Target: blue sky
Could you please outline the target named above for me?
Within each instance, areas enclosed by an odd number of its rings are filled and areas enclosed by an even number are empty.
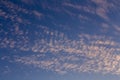
[[[120,30],[120,25],[119,21],[120,17],[120,0],[1,0],[0,3],[0,80],[116,80],[120,79],[119,75],[120,75],[120,35],[119,36]]]

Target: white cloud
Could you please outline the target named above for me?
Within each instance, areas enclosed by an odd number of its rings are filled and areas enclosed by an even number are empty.
[[[25,56],[19,57],[21,56],[14,57],[14,62],[21,63],[27,65],[31,65],[35,67],[53,71],[60,73],[66,73],[70,71],[81,72],[99,72],[103,73],[120,74],[120,54],[119,56],[120,49],[119,42],[118,42],[114,40],[114,35],[112,38],[108,36],[102,35],[84,34],[80,34],[77,40],[73,40],[69,38],[66,34],[62,33],[63,32],[53,30],[45,26],[43,26],[36,24],[35,26],[37,27],[38,31],[36,29],[35,34],[36,38],[31,42],[28,37],[29,33],[24,31],[20,29],[19,25],[15,24],[17,25],[14,25],[14,29],[10,29],[12,33],[9,33],[13,36],[17,36],[17,40],[16,40],[11,37],[10,38],[6,37],[2,39],[0,39],[0,48],[8,48],[8,47],[12,49],[16,48],[22,51],[31,51],[31,55]],[[109,11],[109,7],[113,6],[111,5],[113,4],[109,3],[105,0],[92,0],[98,7],[96,8],[91,7],[93,6],[83,6],[75,4],[67,3],[65,3],[61,6],[64,6],[62,9],[71,15],[75,15],[76,14],[72,12],[67,9],[63,8],[66,6],[71,7],[78,10],[82,10],[88,13],[95,14],[106,20],[110,20],[107,14]],[[18,10],[18,12],[22,12],[26,14],[30,14],[32,13],[28,10],[24,9],[12,3],[7,3],[6,1],[2,1],[2,2],[6,7],[12,11]],[[10,18],[14,23],[15,19],[14,21],[15,16],[9,15],[5,12],[1,10],[0,11],[0,16],[7,18]],[[41,17],[42,16],[41,12],[36,11],[31,12],[37,17]],[[114,32],[118,31],[119,33],[120,29],[119,26],[115,25],[111,25],[115,28]],[[17,18],[17,22],[20,23],[24,22],[24,21],[21,17]],[[100,24],[105,28],[109,28],[110,26],[105,23]],[[78,16],[83,19],[89,20],[89,17],[88,17],[80,15]],[[3,60],[7,59],[7,57],[2,57],[1,60]],[[9,34],[4,31],[0,30],[4,33]],[[53,9],[59,11],[58,8]],[[68,24],[67,29],[69,26]]]
[[[108,38],[106,41],[105,37],[99,36],[93,36],[86,34],[85,36],[84,34],[80,36],[80,39],[83,39],[83,41],[75,40],[64,39],[59,41],[59,40],[55,42],[56,41],[52,39],[52,42],[47,41],[43,40],[44,41],[39,41],[40,44],[36,43],[39,44],[32,47],[34,47],[36,46],[36,51],[34,52],[41,52],[40,54],[42,53],[46,56],[37,57],[34,53],[34,57],[30,56],[25,57],[21,57],[15,58],[15,62],[22,63],[28,65],[32,65],[39,68],[43,68],[44,69],[62,73],[66,73],[70,71],[83,72],[96,72],[107,73],[116,74],[120,74],[120,72],[117,71],[117,73],[115,70],[119,69],[119,61],[120,61],[119,57],[120,57],[116,52],[119,52],[119,49],[118,43],[115,42]],[[51,57],[50,59],[48,55],[46,55],[47,52],[51,52],[49,53]],[[88,39],[86,44],[86,42],[85,42],[86,38]],[[34,51],[35,49],[33,49],[33,53]],[[117,45],[118,47],[116,47]],[[98,39],[100,40],[97,40]],[[43,45],[40,45],[41,44]],[[48,58],[45,58],[46,57]]]

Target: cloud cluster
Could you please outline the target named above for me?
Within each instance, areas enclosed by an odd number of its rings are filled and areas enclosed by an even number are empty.
[[[35,43],[37,44],[33,45],[32,50],[33,52],[37,52],[40,54],[34,54],[30,56],[26,56],[20,57],[19,56],[15,58],[15,62],[22,63],[26,65],[32,65],[36,67],[41,68],[48,70],[54,71],[60,73],[66,73],[70,71],[81,72],[98,72],[105,73],[120,74],[119,69],[120,68],[119,63],[120,59],[120,55],[118,54],[120,50],[120,46],[115,42],[109,39],[107,41],[104,37],[102,38],[99,36],[95,36],[85,35],[85,34],[80,36],[80,40],[73,40],[65,39],[56,41],[55,39],[50,41],[41,40]],[[48,52],[49,54],[49,55],[47,54]],[[95,40],[98,39],[100,40]]]
[[[31,65],[35,67],[53,71],[61,74],[74,71],[77,72],[95,72],[108,73],[120,75],[120,56],[119,54],[120,50],[119,41],[115,40],[118,38],[120,29],[119,25],[112,23],[110,18],[108,14],[110,11],[110,7],[112,10],[115,6],[116,5],[107,1],[109,0],[95,0],[87,1],[86,0],[87,4],[83,6],[83,5],[71,3],[69,0],[68,1],[64,1],[60,4],[58,1],[59,5],[58,7],[54,2],[54,5],[47,4],[47,2],[43,3],[41,3],[43,10],[48,10],[59,13],[63,12],[62,15],[66,14],[69,15],[71,20],[80,18],[80,20],[87,21],[91,21],[91,22],[95,21],[94,24],[100,25],[99,29],[103,28],[102,30],[103,32],[107,31],[112,30],[111,34],[116,33],[117,37],[114,36],[104,35],[100,33],[99,35],[92,33],[94,34],[87,34],[87,32],[79,33],[78,35],[76,32],[77,37],[76,39],[72,38],[72,39],[68,36],[71,36],[65,33],[68,33],[61,30],[62,31],[53,28],[53,27],[44,25],[43,27],[41,18],[44,16],[43,22],[48,20],[48,17],[50,17],[51,22],[49,21],[47,22],[51,24],[54,23],[55,27],[60,26],[62,26],[62,29],[65,28],[70,31],[71,34],[72,29],[76,30],[78,29],[73,28],[71,29],[71,25],[66,23],[71,23],[66,21],[65,27],[59,20],[56,24],[57,19],[55,19],[52,15],[48,13],[44,14],[39,11],[35,10],[30,10],[26,8],[24,8],[15,4],[10,1],[6,1],[2,0],[0,2],[1,5],[6,7],[10,13],[7,13],[4,9],[0,8],[0,17],[2,17],[5,21],[9,20],[8,24],[4,24],[0,23],[0,35],[2,35],[2,37],[0,37],[0,47],[1,49],[6,48],[8,48],[12,50],[19,50],[25,52],[30,52],[32,53],[26,56],[19,56],[19,54],[15,54],[18,56],[13,56],[12,62],[21,63],[25,65]],[[94,15],[103,19],[104,20],[100,22],[98,21],[100,20],[96,21],[91,16],[85,15],[84,15],[80,12],[82,11],[91,15]],[[1,60],[9,59],[11,62],[10,57],[6,56],[5,56],[1,58]],[[93,3],[98,7],[94,7],[91,5],[86,5],[89,4],[93,4]],[[28,0],[21,0],[25,3],[28,3]],[[18,13],[21,13],[28,16],[28,17],[23,16]],[[85,27],[87,31],[90,26],[85,26]],[[74,12],[74,10],[78,10],[78,13]],[[30,5],[33,3],[33,2],[34,1],[30,0],[31,4]],[[6,26],[10,28],[5,28]],[[73,11],[71,10],[69,9],[73,9]],[[88,25],[91,24],[90,22]]]

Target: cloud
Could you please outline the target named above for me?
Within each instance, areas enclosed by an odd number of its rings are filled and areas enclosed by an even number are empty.
[[[64,2],[66,3],[63,3],[63,6],[65,6],[73,8],[78,10],[81,11],[81,10],[89,13],[94,14],[96,12],[94,11],[95,9],[89,5],[88,6],[84,6],[76,4],[68,3]]]
[[[32,0],[20,0],[24,3],[29,4],[34,4],[34,1]]]
[[[104,19],[107,20],[109,20],[109,18],[108,18],[106,10],[103,8],[100,8],[96,9],[97,16],[98,15]]]
[[[7,66],[3,67],[6,69],[1,73],[6,74],[11,73],[12,72],[10,68]]]
[[[120,48],[117,42],[112,41],[111,39],[107,38],[107,40],[106,41],[105,37],[99,36],[93,36],[86,34],[81,34],[80,36],[80,40],[72,40],[65,38],[64,38],[61,40],[59,40],[51,39],[51,41],[41,40],[36,42],[36,44],[32,46],[32,50],[33,52],[37,52],[40,54],[44,54],[44,56],[37,57],[40,55],[33,54],[32,56],[27,56],[19,57],[19,56],[14,59],[14,61],[18,63],[22,63],[26,65],[32,65],[35,67],[44,69],[53,71],[59,73],[66,73],[70,71],[71,73],[72,71],[79,72],[96,72],[107,73],[116,74],[120,74],[120,72],[116,71],[119,69],[119,65],[120,57],[117,53],[120,51],[119,48]],[[45,54],[49,52],[49,55]],[[61,36],[60,38],[62,38]],[[116,47],[117,46],[119,47]],[[52,57],[49,57],[50,56]]]
[[[9,22],[15,23],[12,25],[16,24],[19,25],[24,24],[22,25],[27,25],[27,26],[32,23],[33,24],[33,22],[31,22],[31,20],[27,18],[24,17],[24,15],[31,16],[32,16],[32,20],[33,18],[36,19],[41,19],[43,16],[44,15],[40,12],[34,9],[35,10],[26,9],[26,7],[23,7],[19,5],[14,3],[11,1],[6,1],[2,0],[0,1],[3,6],[1,6],[0,12],[0,16],[3,17],[4,20],[8,20],[9,18]],[[6,9],[7,8],[9,11],[8,13],[6,10],[5,11],[3,7],[4,5]],[[21,13],[22,15],[20,15]]]
[[[98,16],[106,21],[110,21],[110,19],[108,15],[109,12],[112,11],[115,6],[115,3],[113,3],[107,0],[91,0],[85,3],[88,5],[86,5],[74,4],[69,2],[65,2],[64,1],[63,6],[67,7],[65,6],[70,7],[74,9],[78,9],[77,10],[86,12],[93,15],[97,15]],[[95,7],[94,7],[91,5],[90,4],[91,2],[95,4],[97,6]]]
[[[1,9],[0,12],[0,16],[2,16],[5,20],[9,18],[15,24],[9,27],[9,29],[7,32],[3,27],[0,29],[0,33],[4,35],[0,40],[0,48],[8,48],[12,50],[17,50],[15,49],[25,52],[30,52],[32,53],[26,56],[19,56],[19,54],[15,54],[18,56],[13,56],[12,62],[21,63],[25,65],[33,66],[42,69],[48,70],[62,74],[74,71],[77,72],[93,72],[108,73],[120,75],[120,54],[119,56],[120,49],[119,42],[114,39],[117,39],[113,36],[101,35],[102,34],[97,35],[93,34],[87,34],[86,32],[79,34],[75,34],[78,35],[76,39],[72,39],[64,32],[47,27],[49,26],[44,26],[39,23],[34,24],[34,22],[30,22],[29,19],[18,16],[18,13],[21,12],[28,15],[29,16],[33,15],[34,19],[36,16],[37,18],[42,16],[44,15],[40,12],[36,10],[31,11],[21,7],[11,2],[6,1],[2,1],[2,4],[6,6],[11,12],[15,14],[15,15],[10,14]],[[107,21],[109,20],[108,14],[109,10],[109,8],[113,6],[113,4],[108,2],[107,0],[91,0],[93,3],[97,5],[97,8],[93,7],[90,5],[84,6],[76,4],[65,2],[59,5],[61,6],[55,7],[47,5],[48,10],[59,11],[63,11],[72,16],[74,16],[78,15],[80,19],[85,20],[91,20],[91,18],[81,14],[77,14],[71,11],[67,8],[66,7],[72,8],[76,10],[83,11],[100,17]],[[113,23],[112,28],[114,28],[113,32],[119,32],[120,30],[119,26],[114,24]],[[100,25],[104,28],[109,29],[111,26],[103,21]],[[65,28],[70,29],[70,25],[68,23],[67,27]],[[5,57],[0,58],[3,60],[7,59],[6,55]],[[28,26],[21,26],[21,24],[25,24]],[[28,23],[32,23],[29,26]],[[55,25],[58,26],[58,24]],[[63,24],[60,25],[63,26]],[[27,0],[26,3],[28,2]],[[9,34],[10,36],[7,35]],[[15,38],[12,37],[14,36]]]
[[[102,23],[101,25],[105,30],[105,28],[109,28],[110,26],[106,23]]]
[[[113,25],[113,26],[116,31],[120,32],[120,26],[116,25]]]
[[[37,15],[37,18],[41,17],[43,14],[35,10],[34,9],[33,13],[36,17]]]
[[[98,15],[107,21],[109,21],[110,20],[108,16],[108,12],[109,13],[111,8],[113,8],[113,4],[111,3],[107,0],[90,0],[93,2],[97,5],[96,12],[97,16]]]
[[[16,49],[23,51],[31,51],[31,55],[25,56],[21,56],[17,55],[17,57],[15,56],[13,61],[12,62],[9,57],[9,61],[11,62],[22,63],[22,64],[36,67],[42,69],[48,70],[62,74],[64,74],[70,72],[93,72],[108,73],[115,74],[119,75],[120,73],[119,67],[120,55],[118,54],[120,50],[119,42],[115,41],[114,40],[112,36],[112,38],[108,36],[102,35],[97,35],[83,34],[79,34],[78,38],[77,40],[73,39],[73,40],[69,38],[66,34],[56,30],[51,29],[46,26],[38,25],[37,24],[36,29],[33,35],[36,37],[38,37],[33,40],[33,42],[30,41],[30,37],[28,36],[29,32],[24,31],[17,25],[15,25],[12,29],[11,27],[12,33],[11,35],[18,37],[18,40],[13,39],[12,37],[8,38],[9,37],[3,37],[1,40],[0,44],[0,48],[5,48]],[[108,24],[104,23],[102,24],[104,28],[108,28]],[[3,60],[8,59],[5,57],[0,58]],[[5,30],[1,30],[3,35],[4,32],[5,34]],[[119,27],[115,27],[116,30]],[[49,54],[49,55],[47,54],[48,52]]]

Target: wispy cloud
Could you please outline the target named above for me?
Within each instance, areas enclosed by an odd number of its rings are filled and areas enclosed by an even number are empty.
[[[41,18],[39,17],[43,16],[43,14],[35,10],[34,9],[33,13],[36,17],[37,15],[37,18]]]
[[[101,1],[97,0],[91,0],[90,2],[94,2],[92,3],[96,4],[96,8],[91,5],[90,6],[88,1],[88,3],[85,3],[89,5],[83,5],[85,6],[78,4],[80,5],[76,4],[74,4],[67,2],[66,4],[66,2],[62,4],[65,6],[66,6],[76,9],[80,11],[84,11],[90,14],[97,15],[106,21],[109,21],[110,20],[108,14],[110,11],[110,9],[114,7],[114,4],[109,2],[108,0],[99,0]]]
[[[82,10],[86,12],[94,14],[96,12],[94,11],[95,9],[89,5],[88,6],[84,6],[76,4],[68,3],[63,3],[63,7],[64,6],[70,7],[76,9],[80,11]]]

